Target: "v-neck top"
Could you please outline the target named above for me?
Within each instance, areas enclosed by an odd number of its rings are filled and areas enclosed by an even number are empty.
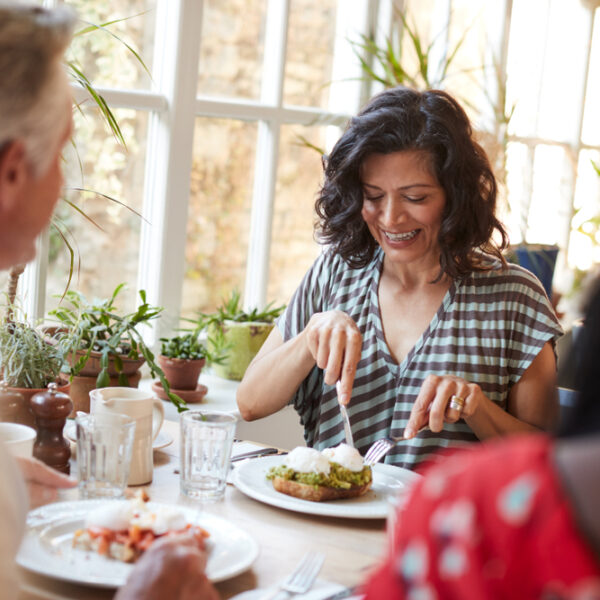
[[[381,319],[378,293],[384,254],[379,248],[370,263],[362,268],[351,268],[339,255],[327,250],[319,256],[303,279],[278,323],[283,339],[287,341],[302,331],[314,313],[335,310],[344,311],[355,321],[363,337],[362,351],[348,408],[356,447],[363,454],[371,444],[385,435],[401,436],[422,383],[428,374],[455,375],[480,386],[485,395],[505,410],[509,389],[517,382],[547,341],[554,342],[562,333],[562,329],[542,286],[533,274],[519,266],[510,264],[505,270],[497,260],[490,271],[473,273],[464,279],[452,282],[431,322],[400,364],[393,359],[385,339]],[[299,387],[291,400],[304,427],[307,445],[322,449],[344,442],[344,433],[334,386],[324,384],[322,370],[315,366]],[[466,423],[461,420],[453,424],[445,424],[441,433],[423,431],[415,438],[398,445],[385,457],[387,463],[413,469],[439,448],[462,445],[477,439]]]

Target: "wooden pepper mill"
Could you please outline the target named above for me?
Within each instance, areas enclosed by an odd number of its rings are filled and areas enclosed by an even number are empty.
[[[34,415],[37,434],[33,450],[33,456],[53,468],[65,474],[70,474],[70,467],[69,460],[71,456],[70,444],[63,436],[63,430],[67,417],[71,413],[73,406],[71,399],[66,394],[57,391],[57,383],[50,383],[47,391],[36,393],[31,399],[31,409]]]

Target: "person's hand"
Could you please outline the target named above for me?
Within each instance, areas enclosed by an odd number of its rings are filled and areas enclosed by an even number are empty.
[[[305,329],[308,350],[315,360],[318,367],[324,370],[324,382],[329,385],[334,385],[340,379],[339,394],[340,401],[345,405],[349,402],[357,366],[361,356],[362,336],[354,320],[344,312],[335,310],[321,313],[315,313],[311,318]]]
[[[428,375],[422,385],[411,412],[410,417],[404,432],[404,438],[408,439],[414,437],[421,428],[428,425],[432,432],[440,432],[443,428],[444,422],[453,423],[462,418],[467,418],[474,415],[481,403],[485,401],[485,397],[479,385],[470,383],[459,377],[451,375]]]
[[[16,461],[26,483],[28,490],[30,502],[30,508],[34,508],[55,501],[58,495],[58,490],[72,488],[77,485],[77,480],[73,478],[63,474],[48,466],[39,460],[34,458],[16,457]]]
[[[143,555],[134,567],[126,583],[117,593],[114,600],[177,600],[218,600],[218,593],[205,575],[206,553],[198,548],[196,539],[191,534],[182,534],[177,536],[165,537],[155,542]]]

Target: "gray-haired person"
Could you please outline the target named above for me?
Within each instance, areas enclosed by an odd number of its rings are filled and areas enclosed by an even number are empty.
[[[73,12],[64,7],[51,10],[0,1],[0,270],[34,258],[36,237],[48,224],[62,186],[61,152],[72,131],[72,103],[70,89],[63,65],[63,54],[70,42],[75,18]],[[49,502],[56,498],[58,488],[74,487],[76,482],[33,459],[18,459],[18,467],[0,443],[0,587],[3,600],[17,598],[18,584],[15,556],[23,534],[26,508]],[[136,565],[126,585],[117,592],[118,600],[149,600],[167,597],[180,600],[196,598],[216,598],[216,592],[205,576],[206,557],[186,535],[156,543]]]

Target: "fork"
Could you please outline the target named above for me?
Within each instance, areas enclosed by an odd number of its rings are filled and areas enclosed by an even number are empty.
[[[269,591],[266,595],[261,597],[260,600],[272,600],[281,596],[285,598],[293,595],[305,593],[310,589],[322,567],[325,557],[324,553],[316,552],[307,552],[292,573],[274,590]]]
[[[393,448],[399,443],[403,441],[407,441],[408,438],[400,437],[387,436],[378,440],[371,445],[364,457],[364,463],[368,466],[372,466],[377,463]],[[418,430],[418,433],[428,428],[427,425]]]

